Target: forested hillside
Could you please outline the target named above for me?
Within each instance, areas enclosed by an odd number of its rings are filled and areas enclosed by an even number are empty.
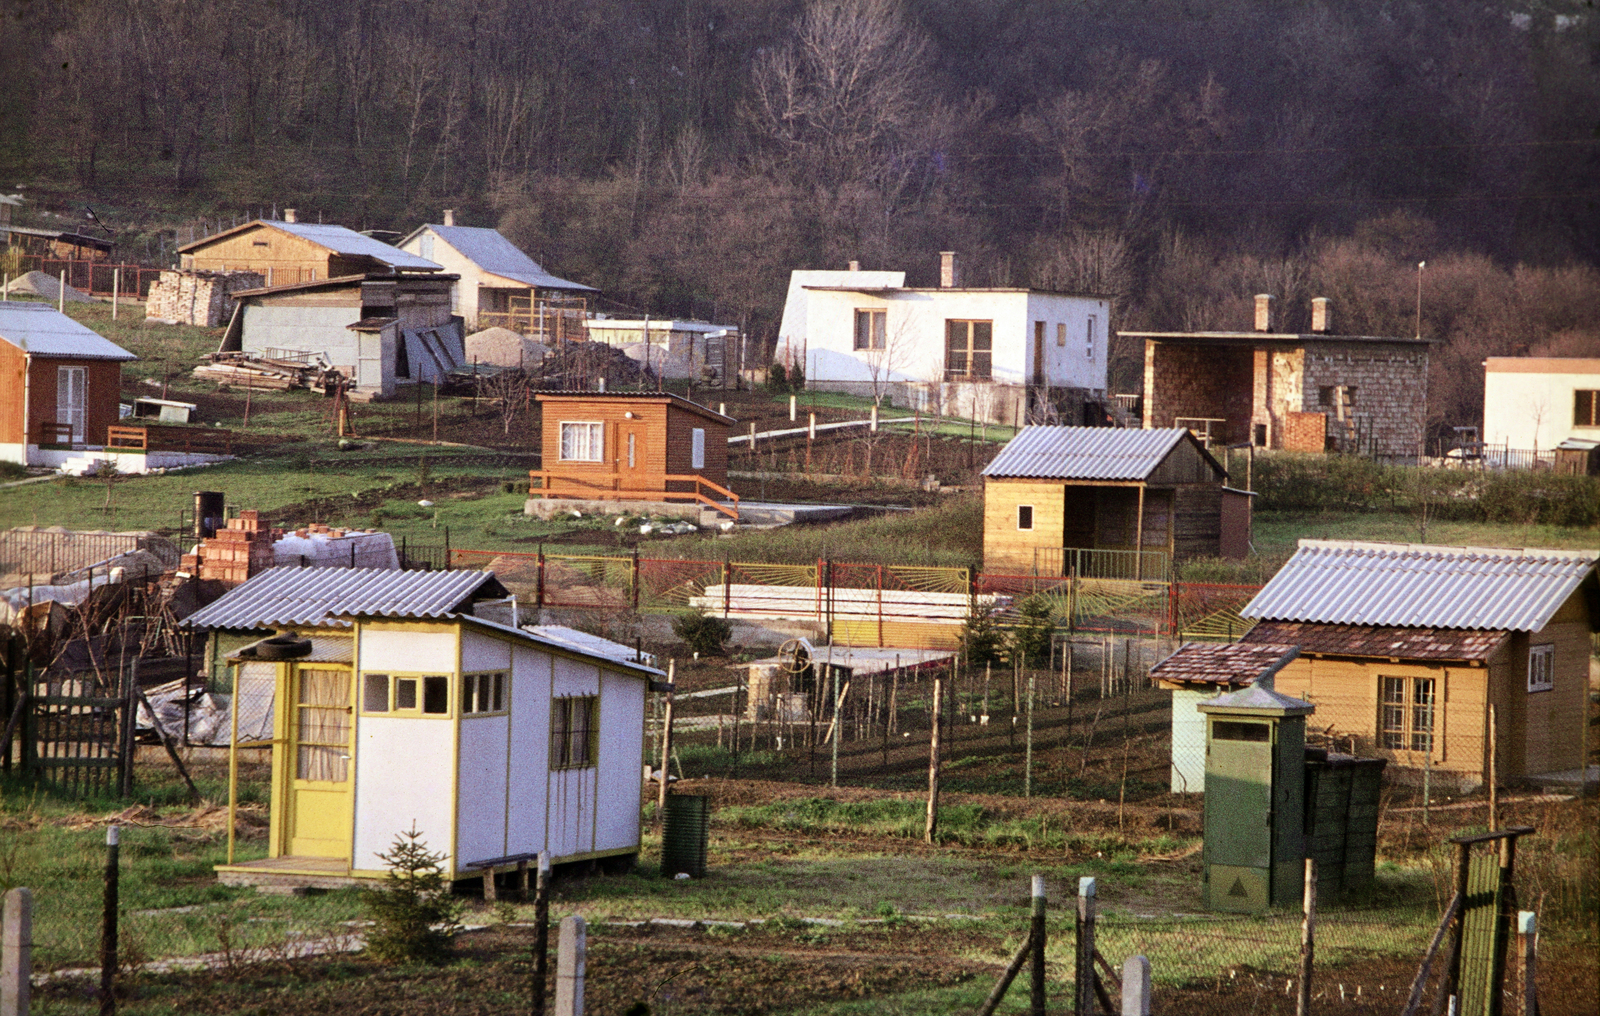
[[[1461,423],[1477,414],[1476,360],[1520,347],[1566,354],[1600,348],[1600,17],[1589,0],[844,0],[371,0],[0,0],[0,184],[42,197],[30,210],[75,213],[86,200],[109,206],[108,228],[147,237],[149,229],[285,206],[359,228],[409,229],[453,206],[461,223],[497,225],[557,273],[599,285],[616,307],[737,320],[771,339],[790,267],[905,268],[913,284],[933,282],[938,249],[962,251],[968,284],[1032,284],[1114,295],[1118,327],[1244,326],[1252,292],[1274,292],[1296,327],[1312,295],[1332,296],[1340,331],[1409,334],[1415,329],[1417,261],[1426,259],[1422,331],[1442,339],[1430,416]],[[1118,386],[1136,385],[1136,350],[1119,350]]]

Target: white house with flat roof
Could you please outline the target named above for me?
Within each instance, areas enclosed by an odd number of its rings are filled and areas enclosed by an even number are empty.
[[[1109,299],[1032,289],[960,286],[956,255],[942,252],[940,287],[906,287],[904,272],[847,270],[797,270],[792,273],[775,355],[777,363],[803,366],[809,387],[889,399],[892,403],[1016,424],[1028,422],[1086,423],[1085,410],[1105,400]]]
[[[1485,381],[1483,441],[1490,445],[1500,445],[1519,450],[1549,450],[1569,439],[1600,440],[1600,358],[1489,357],[1484,361]]]

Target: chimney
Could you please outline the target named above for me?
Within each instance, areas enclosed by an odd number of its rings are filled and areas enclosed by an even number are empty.
[[[292,208],[285,208],[283,211],[283,221],[287,223],[294,223],[297,221],[296,214],[296,209]]]
[[[940,252],[940,287],[945,288],[955,288],[961,285],[960,273],[956,252],[950,251]]]
[[[1269,294],[1257,294],[1255,298],[1255,316],[1254,327],[1256,331],[1265,332],[1271,332],[1273,327],[1272,312],[1273,297]]]
[[[1331,316],[1330,299],[1323,297],[1318,297],[1312,299],[1311,331],[1315,333],[1328,333],[1331,329]]]
[[[860,262],[857,260],[850,260],[848,263],[848,270],[853,273],[860,271]]]
[[[455,225],[453,209],[443,209],[443,226],[453,226]]]

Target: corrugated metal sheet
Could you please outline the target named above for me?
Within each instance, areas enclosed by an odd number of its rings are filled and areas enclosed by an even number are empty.
[[[1295,555],[1240,613],[1245,617],[1266,620],[1523,631],[1538,631],[1595,567],[1600,550],[1503,549],[1312,540],[1302,540]]]
[[[1137,429],[1061,426],[1027,426],[1015,437],[983,471],[982,475],[996,477],[1113,480],[1141,480],[1148,477],[1187,432],[1183,428]]]
[[[491,228],[436,225],[422,227],[430,230],[484,271],[527,284],[536,288],[551,288],[595,292],[594,288],[553,276],[496,230]]]
[[[35,356],[131,361],[138,357],[46,304],[0,301],[0,337]]]
[[[313,223],[273,221],[267,224],[341,254],[367,256],[394,267],[430,270],[443,270],[441,265],[364,235],[341,225]]]
[[[490,571],[402,571],[393,569],[275,568],[254,577],[188,618],[187,626],[206,629],[260,629],[297,626],[349,627],[349,623],[330,619],[354,615],[405,618],[436,618],[446,616],[473,595],[508,595]]]

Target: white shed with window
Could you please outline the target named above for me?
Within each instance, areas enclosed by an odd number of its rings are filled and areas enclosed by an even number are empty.
[[[342,632],[322,624],[302,657],[283,636],[244,648],[231,659],[242,669],[276,668],[272,733],[273,782],[267,858],[219,865],[221,880],[236,884],[284,883],[334,885],[386,873],[378,855],[390,849],[399,833],[416,827],[429,849],[445,855],[448,877],[463,878],[516,867],[548,850],[553,863],[637,855],[640,841],[639,793],[646,697],[655,669],[630,660],[631,650],[591,651],[463,613],[437,614],[386,607],[382,614],[332,613]]]

